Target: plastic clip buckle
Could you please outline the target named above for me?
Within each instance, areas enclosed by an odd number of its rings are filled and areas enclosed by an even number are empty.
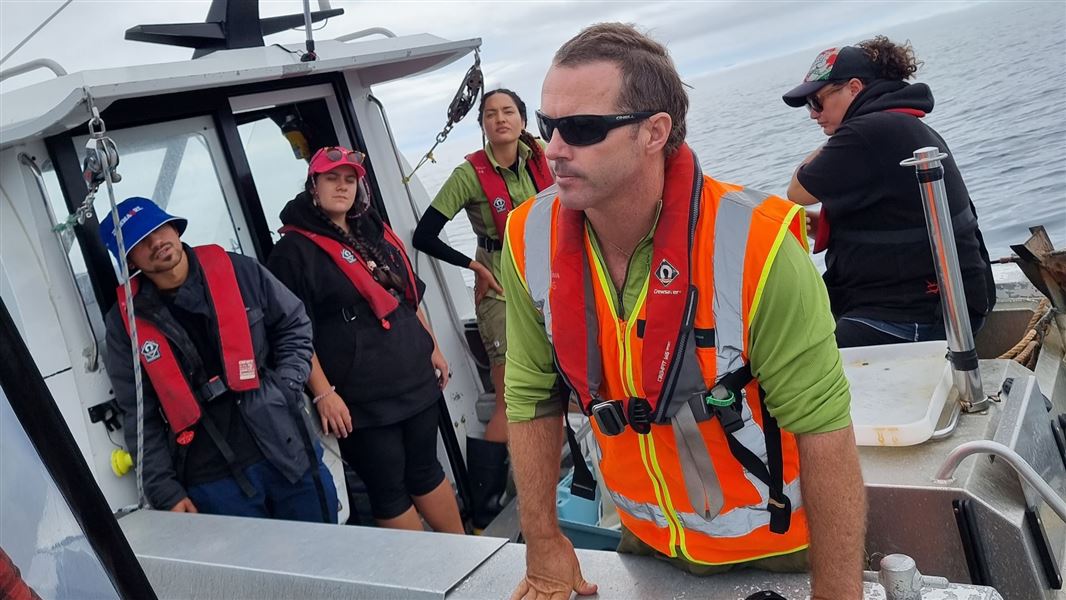
[[[205,403],[209,403],[228,391],[228,388],[219,376],[214,376],[200,388],[200,394],[201,400]]]
[[[592,406],[591,411],[593,417],[596,421],[602,434],[609,436],[615,436],[620,434],[624,431],[626,424],[623,413],[622,402],[617,400],[605,400]]]

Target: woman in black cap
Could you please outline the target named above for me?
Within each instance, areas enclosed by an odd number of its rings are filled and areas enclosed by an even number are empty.
[[[789,200],[806,206],[821,202],[821,213],[811,217],[816,252],[827,250],[825,279],[837,325],[836,336],[840,348],[946,338],[936,274],[927,235],[920,192],[913,170],[899,167],[900,160],[912,157],[915,149],[934,145],[950,156],[942,162],[971,325],[976,332],[995,303],[995,289],[987,251],[977,223],[977,215],[950,149],[940,135],[921,120],[934,107],[932,93],[925,83],[907,84],[920,65],[909,44],[898,45],[881,35],[853,46],[828,49],[819,54],[802,83],[782,97],[788,106],[805,107],[829,139],[806,158],[796,170],[788,189]]]
[[[268,259],[268,268],[302,300],[312,323],[315,351],[308,383],[324,432],[338,435],[342,455],[365,483],[374,518],[381,527],[422,530],[422,518],[436,531],[464,533],[453,491],[437,458],[438,399],[449,377],[448,366],[418,305],[426,286],[414,273],[401,241],[371,206],[362,154],[342,147],[321,148],[310,161],[303,190],[281,212],[283,236]]]

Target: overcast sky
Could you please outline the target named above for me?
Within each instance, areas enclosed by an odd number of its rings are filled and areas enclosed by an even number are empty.
[[[682,75],[689,81],[714,71],[808,49],[817,50],[877,29],[973,6],[967,2],[523,2],[358,2],[331,0],[332,8],[345,8],[345,15],[330,20],[315,36],[322,40],[372,26],[385,27],[400,35],[428,32],[450,39],[481,38],[487,89],[506,85],[524,96],[532,112],[539,104],[539,88],[554,49],[586,25],[601,21],[632,21],[668,45]],[[199,22],[205,19],[210,2],[195,0],[74,0],[41,32],[3,64],[5,68],[39,57],[53,58],[69,71],[137,64],[187,60],[192,53],[187,49],[124,41],[123,32],[134,24]],[[385,101],[402,150],[414,161],[426,149],[444,123],[446,108],[471,60],[465,59],[451,67],[416,79],[380,87],[374,91]],[[58,0],[0,0],[0,52],[6,54],[62,3]],[[438,154],[443,164],[453,162],[481,142],[474,119],[465,120]],[[261,17],[302,12],[300,0],[265,0],[260,3]],[[269,37],[267,43],[301,43],[303,32],[289,31]],[[48,77],[43,73],[23,76],[3,86],[4,90]],[[429,169],[427,185],[432,190],[443,166]]]

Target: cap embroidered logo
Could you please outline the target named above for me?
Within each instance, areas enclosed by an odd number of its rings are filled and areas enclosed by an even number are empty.
[[[837,48],[831,48],[824,51],[817,56],[808,73],[804,80],[806,82],[826,80],[830,75],[837,58],[839,51]]]

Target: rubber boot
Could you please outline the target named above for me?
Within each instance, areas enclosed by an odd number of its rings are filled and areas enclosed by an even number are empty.
[[[482,439],[467,437],[467,470],[471,488],[472,504],[471,516],[474,529],[481,530],[488,526],[503,507],[502,502],[507,482],[508,466],[508,454],[506,444],[501,442],[490,442]]]

